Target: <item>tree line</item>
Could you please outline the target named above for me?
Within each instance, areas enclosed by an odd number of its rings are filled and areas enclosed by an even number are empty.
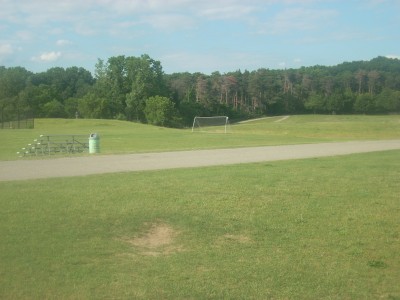
[[[21,113],[32,112],[36,117],[67,118],[101,118],[127,120],[171,127],[180,127],[189,126],[195,116],[227,115],[232,119],[241,119],[266,115],[317,113],[326,114],[349,114],[358,113],[367,114],[400,113],[400,60],[380,57],[367,61],[346,62],[335,66],[321,66],[303,67],[296,69],[274,70],[263,68],[254,71],[240,70],[223,74],[217,71],[210,75],[188,72],[168,74],[164,73],[160,62],[145,54],[139,57],[127,56],[117,56],[104,60],[99,59],[96,65],[94,74],[83,68],[77,67],[64,68],[56,67],[40,73],[33,73],[22,67],[0,67],[0,118],[4,120]]]

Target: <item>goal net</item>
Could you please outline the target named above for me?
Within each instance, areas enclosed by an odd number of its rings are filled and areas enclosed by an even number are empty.
[[[229,122],[229,118],[226,116],[216,116],[212,117],[195,117],[193,122],[192,131],[193,132],[204,132],[225,133],[229,133],[231,130]]]

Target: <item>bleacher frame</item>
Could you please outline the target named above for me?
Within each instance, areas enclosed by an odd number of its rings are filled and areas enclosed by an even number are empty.
[[[86,151],[89,147],[88,135],[82,135],[75,134],[71,135],[40,135],[40,137],[29,144],[16,153],[21,157],[28,156],[32,156],[49,155],[61,153],[67,154],[82,153]]]

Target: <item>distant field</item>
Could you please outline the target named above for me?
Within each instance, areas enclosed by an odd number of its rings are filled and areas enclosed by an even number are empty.
[[[0,182],[0,298],[5,299],[400,299],[400,213],[399,206],[400,150],[335,157],[216,167],[116,174],[28,181]]]
[[[400,115],[384,116],[341,116],[308,115],[304,116],[276,117],[232,125],[232,133],[226,134],[204,133],[192,133],[190,129],[171,129],[122,121],[111,120],[65,119],[35,119],[35,130],[0,130],[0,160],[9,160],[18,159],[16,152],[42,134],[89,134],[94,132],[100,135],[101,153],[106,154],[182,150],[216,148],[223,148],[290,144],[311,143],[333,141],[381,139],[400,139]]]

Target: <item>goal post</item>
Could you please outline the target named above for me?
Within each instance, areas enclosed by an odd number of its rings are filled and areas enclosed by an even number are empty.
[[[228,133],[230,130],[229,118],[226,116],[201,117],[196,116],[193,121],[192,132],[200,131],[201,132],[209,132],[224,133]]]

